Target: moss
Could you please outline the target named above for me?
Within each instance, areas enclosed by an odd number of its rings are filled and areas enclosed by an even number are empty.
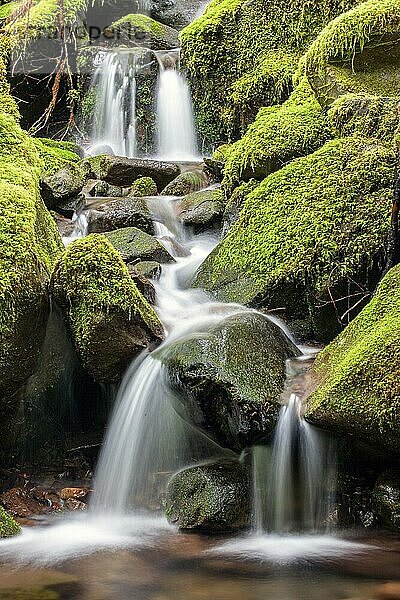
[[[43,162],[43,168],[41,172],[41,177],[44,178],[52,175],[61,169],[67,166],[71,167],[71,168],[82,176],[83,172],[79,165],[81,158],[75,153],[76,146],[74,143],[68,142],[63,142],[45,138],[34,138],[33,141]]]
[[[281,106],[261,108],[255,121],[249,128],[244,137],[229,148],[224,168],[223,186],[231,191],[240,181],[252,178],[263,179],[272,172],[278,169],[287,161],[314,151],[333,135],[329,123],[308,83],[304,76],[290,98]]]
[[[300,0],[288,3],[281,0],[212,0],[203,15],[181,32],[182,62],[188,71],[200,132],[213,145],[223,140],[227,141],[239,137],[254,118],[258,109],[269,104],[284,101],[289,93],[291,76],[296,69],[297,60],[303,54],[318,32],[334,17],[355,4],[358,0],[312,0],[306,3]]]
[[[242,208],[246,200],[246,197],[257,188],[260,182],[253,179],[251,179],[247,182],[243,183],[235,189],[226,204],[223,216],[223,236],[227,233],[232,226],[238,219]]]
[[[142,14],[130,14],[123,17],[111,25],[110,28],[117,30],[122,26],[128,25],[132,28],[139,29],[144,32],[149,34],[153,34],[157,36],[162,36],[164,32],[165,26],[146,15]]]
[[[335,340],[321,352],[314,365],[313,373],[319,383],[318,389],[308,398],[307,416],[313,421],[325,426],[363,438],[368,442],[376,442],[400,453],[400,383],[398,369],[400,362],[400,333],[399,322],[400,300],[400,265],[390,270],[381,282],[372,300]]]
[[[399,116],[400,103],[394,99],[376,96],[371,96],[352,94],[346,94],[337,99],[332,106],[328,113],[328,117],[338,136],[348,136],[355,135],[363,137],[374,137],[389,142],[393,142],[400,121]]]
[[[194,193],[201,190],[207,186],[208,182],[203,171],[200,169],[190,171],[185,171],[179,175],[162,190],[162,195],[178,196],[179,197]]]
[[[19,4],[19,2],[12,1],[4,3],[0,7],[0,21],[8,18],[17,7]]]
[[[231,146],[231,144],[222,144],[215,149],[212,155],[212,160],[218,161],[223,163],[225,162],[230,150]]]
[[[298,159],[266,178],[247,198],[239,219],[225,238],[201,267],[195,283],[213,292],[221,299],[246,301],[252,303],[262,301],[266,306],[276,308],[293,304],[293,310],[300,311],[301,299],[305,295],[304,311],[315,315],[317,302],[347,278],[356,277],[363,265],[369,265],[384,252],[391,204],[395,154],[390,147],[377,141],[359,138],[343,138],[328,142],[320,149],[308,156]],[[234,296],[239,287],[241,286],[240,298]],[[362,284],[367,285],[368,279],[366,275]]]
[[[158,194],[156,182],[155,184],[154,180],[150,177],[140,177],[134,182],[129,191],[130,196],[138,197],[155,196]]]
[[[71,330],[76,348],[85,367],[99,380],[113,380],[119,377],[138,349],[136,340],[131,339],[136,335],[140,324],[150,338],[155,336],[161,339],[163,329],[155,312],[139,292],[119,254],[104,236],[97,234],[92,234],[83,239],[78,240],[69,245],[56,264],[52,280],[52,289],[54,296],[64,309],[67,322]]]
[[[10,537],[17,534],[21,532],[21,528],[19,524],[5,511],[3,507],[0,506],[0,538]]]

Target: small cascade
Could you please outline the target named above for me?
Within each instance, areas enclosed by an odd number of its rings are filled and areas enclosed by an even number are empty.
[[[62,237],[65,246],[68,246],[72,242],[78,239],[82,238],[86,236],[88,232],[88,221],[86,215],[84,211],[82,211],[73,213],[72,222],[74,223],[74,227],[70,235]]]
[[[93,87],[97,89],[97,99],[94,117],[93,140],[93,147],[99,147],[110,146],[116,155],[132,157],[136,156],[136,82],[137,56],[135,51],[118,50],[110,52],[105,52],[103,59],[93,75]]]
[[[157,98],[158,146],[158,154],[161,159],[177,161],[182,160],[195,160],[199,156],[198,151],[191,96],[185,77],[177,69],[178,58],[173,59],[171,53],[159,59],[160,69]]]

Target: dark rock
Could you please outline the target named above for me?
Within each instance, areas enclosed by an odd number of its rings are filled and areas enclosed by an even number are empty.
[[[124,261],[128,263],[139,261],[155,261],[161,263],[175,262],[173,258],[160,242],[154,237],[134,227],[129,227],[104,234],[114,247],[121,255]]]
[[[135,263],[135,267],[138,272],[142,275],[147,278],[158,279],[161,274],[161,266],[158,262],[154,261],[139,261],[141,262]]]
[[[237,461],[222,461],[221,462],[204,464],[186,469],[173,476],[168,485],[165,503],[165,511],[169,522],[178,525],[179,529],[193,529],[214,532],[241,529],[250,526],[251,500],[249,474],[247,469]]]
[[[263,315],[249,312],[227,317],[208,331],[173,343],[160,352],[160,359],[166,364],[171,382],[177,391],[176,408],[183,418],[204,430],[222,445],[238,451],[273,433],[281,406],[280,398],[283,391],[286,373],[285,366],[286,360],[300,353],[280,328]]]
[[[185,196],[202,189],[208,185],[208,181],[203,171],[199,169],[192,171],[186,171],[182,173],[170,183],[162,190],[161,195],[170,196]]]
[[[90,187],[87,191],[90,196],[95,197],[121,197],[128,194],[128,190],[119,186],[115,186],[104,181],[95,181]]]
[[[198,0],[194,3],[193,0],[150,0],[149,7],[152,18],[166,24],[179,30],[187,26],[195,19],[203,3]]]
[[[67,237],[71,235],[73,231],[75,226],[74,222],[70,219],[63,216],[54,211],[50,211],[52,216],[56,222],[57,226],[59,232],[62,237]]]
[[[195,231],[207,230],[220,225],[224,208],[223,193],[221,189],[208,189],[187,195],[183,199],[178,201],[176,207],[178,215],[185,225],[193,227]]]
[[[150,234],[154,233],[154,228],[150,213],[144,201],[140,198],[132,198],[119,198],[103,204],[89,211],[88,228],[89,233],[101,233],[129,227],[136,227]]]
[[[141,177],[150,177],[156,182],[159,192],[169,183],[178,176],[180,172],[180,168],[177,164],[153,160],[110,156],[105,155],[84,159],[83,164],[88,174],[94,178],[104,180],[114,185],[121,186],[130,186],[137,179]]]
[[[85,197],[83,193],[80,193],[79,195],[72,198],[55,202],[53,209],[57,212],[63,216],[71,219],[75,213],[79,212],[84,208],[85,204]]]
[[[141,293],[148,302],[153,305],[155,304],[156,294],[155,289],[152,283],[144,276],[139,272],[135,265],[131,264],[128,264],[128,270],[130,275],[136,286]]]
[[[400,532],[400,470],[392,470],[385,471],[378,479],[373,490],[373,502],[374,508],[379,520],[380,524],[392,530]]]

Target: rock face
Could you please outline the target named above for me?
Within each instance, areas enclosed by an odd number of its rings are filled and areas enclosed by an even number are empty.
[[[207,186],[208,182],[204,172],[199,169],[194,171],[187,171],[182,173],[178,177],[165,187],[161,194],[168,196],[184,196],[200,190]]]
[[[285,379],[285,361],[300,353],[279,327],[264,316],[256,313],[242,313],[226,318],[207,332],[172,343],[160,354],[160,359],[166,364],[171,382],[178,392],[176,409],[185,419],[204,430],[222,445],[237,451],[251,445],[259,439],[269,437],[275,426],[281,405],[280,399]]]
[[[158,22],[151,18],[143,14],[129,14],[114,23],[104,31],[104,34],[110,42],[119,45],[124,44],[150,48],[153,50],[169,50],[179,47],[178,32],[173,28]]]
[[[155,182],[159,191],[160,191],[169,183],[178,176],[180,172],[180,168],[177,164],[153,160],[149,160],[110,156],[103,155],[85,159],[83,162],[84,167],[88,176],[96,179],[100,179],[118,186],[131,186],[133,182],[142,177],[151,177]]]
[[[17,522],[6,512],[2,506],[0,506],[0,538],[10,537],[21,532],[21,528]]]
[[[88,229],[89,233],[99,233],[111,231],[118,229],[134,227],[138,228],[150,234],[154,234],[154,228],[150,213],[144,201],[140,198],[120,198],[103,204],[89,211]]]
[[[155,238],[148,234],[134,227],[129,227],[104,234],[114,247],[121,255],[123,260],[128,263],[139,261],[155,261],[161,263],[175,262],[173,258],[160,242]]]
[[[189,194],[177,202],[176,208],[178,216],[186,226],[191,226],[197,232],[217,227],[221,224],[222,215],[224,208],[223,194],[220,188],[213,190],[205,190]]]
[[[215,463],[210,463],[189,468],[182,471],[173,476],[168,486],[165,502],[165,512],[170,523],[178,525],[179,529],[208,531],[213,532],[242,529],[250,525],[251,506],[249,473],[247,469],[238,462],[232,461],[223,461]]]
[[[318,357],[310,374],[310,387],[315,390],[309,395],[306,416],[309,421],[327,429],[350,435],[370,445],[375,445],[396,454],[400,454],[400,381],[398,375],[398,367],[400,359],[400,331],[399,327],[400,291],[400,266],[396,266],[388,272],[381,282],[372,300],[333,342],[324,349]]]
[[[132,359],[145,348],[153,348],[163,339],[163,328],[156,314],[137,289],[119,255],[104,236],[93,234],[69,245],[57,263],[52,278],[52,292],[55,300],[61,308],[75,344],[76,349],[86,370],[99,382],[118,382]]]
[[[395,531],[400,531],[400,471],[390,470],[381,475],[375,484],[372,497],[374,509],[378,517],[380,524]]]

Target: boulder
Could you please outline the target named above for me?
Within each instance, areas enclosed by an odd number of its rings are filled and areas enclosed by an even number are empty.
[[[222,190],[218,189],[208,189],[193,193],[186,196],[177,202],[176,207],[177,214],[185,226],[192,226],[196,232],[202,231],[220,226],[224,207],[224,198]]]
[[[142,261],[135,263],[135,267],[139,274],[147,278],[158,279],[161,274],[161,266],[159,262],[153,261]]]
[[[51,288],[54,299],[60,307],[80,358],[86,370],[99,382],[118,382],[129,364],[145,348],[152,349],[163,340],[163,328],[156,314],[138,290],[120,256],[105,237],[97,234],[92,234],[84,238],[71,243],[57,262],[51,281]]]
[[[155,289],[153,285],[148,278],[141,274],[136,267],[136,265],[128,264],[127,266],[130,275],[136,286],[140,292],[149,303],[153,305],[155,304],[156,294]]]
[[[135,181],[129,190],[129,196],[137,197],[156,196],[158,192],[156,183],[154,181],[151,177],[141,177]]]
[[[200,190],[204,188],[208,185],[208,181],[203,171],[199,169],[192,171],[186,171],[182,173],[162,190],[161,195],[170,196],[184,196]]]
[[[8,514],[2,506],[0,506],[0,538],[10,537],[17,534],[21,532],[21,528],[19,524]]]
[[[100,179],[117,186],[131,186],[133,182],[142,177],[151,177],[155,182],[159,192],[169,183],[180,174],[180,169],[179,165],[162,161],[101,155],[101,156],[87,158],[82,162],[88,176],[95,179]]]
[[[221,445],[239,451],[261,439],[268,438],[273,432],[281,406],[280,398],[283,391],[286,374],[286,360],[299,354],[298,350],[281,329],[266,316],[253,312],[244,312],[226,318],[206,332],[196,334],[169,344],[160,353],[160,359],[165,363],[172,386],[177,390],[176,409],[185,419],[204,430]]]
[[[89,211],[88,228],[89,233],[102,233],[124,228],[136,227],[150,234],[154,233],[154,228],[150,213],[145,202],[140,198],[131,198],[119,198],[97,206]]]
[[[374,487],[372,497],[374,509],[379,521],[381,525],[397,532],[400,532],[400,471],[396,470],[388,470],[379,477]]]
[[[80,168],[75,165],[69,165],[59,170],[53,174],[45,177],[41,183],[41,193],[45,203],[48,208],[52,208],[58,203],[75,197],[82,191],[85,181]]]
[[[96,197],[108,197],[106,198],[115,197],[121,197],[127,195],[128,191],[127,189],[120,186],[115,186],[104,181],[93,181],[87,187],[87,192],[89,196]]]
[[[398,374],[398,366],[400,362],[400,331],[399,327],[400,295],[400,266],[396,266],[387,273],[380,283],[371,301],[337,338],[320,353],[309,375],[309,392],[306,415],[307,420],[323,428],[343,434],[352,436],[355,440],[396,455],[400,455],[400,382]]]
[[[141,14],[130,14],[123,17],[104,30],[104,34],[109,43],[120,45],[123,44],[144,47],[154,50],[169,50],[177,48],[179,45],[178,34],[177,30],[156,21],[147,15]]]
[[[123,260],[127,263],[138,261],[154,261],[162,263],[174,262],[174,259],[159,241],[154,237],[134,227],[129,227],[104,234],[114,247],[121,255]]]
[[[165,512],[169,522],[176,525],[183,530],[194,530],[214,532],[236,530],[245,528],[250,525],[251,513],[251,496],[250,479],[248,469],[237,461],[227,461],[208,463],[185,469],[173,476],[168,485],[165,501]]]

